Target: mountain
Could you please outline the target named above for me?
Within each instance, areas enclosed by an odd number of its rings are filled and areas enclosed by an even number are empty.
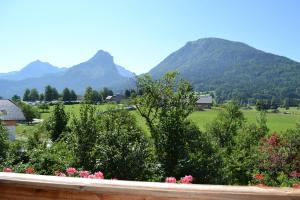
[[[15,94],[22,95],[26,88],[37,88],[40,92],[43,91],[46,85],[50,85],[57,88],[60,92],[66,87],[73,89],[79,94],[83,94],[86,87],[90,86],[98,90],[104,87],[108,87],[116,91],[120,91],[124,89],[128,88],[134,84],[133,79],[120,74],[118,69],[118,65],[114,63],[113,57],[107,52],[100,50],[93,57],[88,60],[84,62],[66,69],[63,72],[46,74],[41,77],[31,78],[20,80],[0,80],[0,96],[8,98]]]
[[[55,66],[54,66],[47,62],[43,62],[39,60],[35,60],[37,61],[32,62],[23,68],[19,71],[10,72],[6,73],[0,73],[0,79],[11,80],[22,80],[30,78],[34,78],[41,77],[47,74],[50,74],[62,72],[66,70],[66,68],[59,68]]]
[[[218,101],[222,102],[229,99],[235,99],[243,102],[254,101],[254,99],[270,99],[283,100],[284,98],[295,99],[300,99],[300,63],[284,57],[261,51],[241,42],[237,42],[216,38],[205,38],[195,41],[189,42],[184,46],[167,57],[148,73],[155,78],[159,78],[166,72],[175,70],[180,73],[180,77],[190,81],[196,90],[201,91],[215,91]]]
[[[132,72],[119,65],[116,65],[118,72],[120,75],[126,77],[131,78],[135,77],[135,73]]]

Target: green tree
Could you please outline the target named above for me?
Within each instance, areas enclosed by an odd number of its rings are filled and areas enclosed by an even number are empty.
[[[49,110],[49,105],[46,103],[41,103],[43,104],[39,104],[38,107],[41,111],[42,109],[42,112],[45,112]]]
[[[93,103],[93,91],[92,87],[87,87],[85,91],[84,98],[84,100],[85,102],[90,104]]]
[[[19,102],[21,99],[21,97],[15,94],[15,95],[11,98],[13,102]]]
[[[193,110],[195,105],[196,97],[190,84],[185,81],[176,81],[177,73],[167,73],[164,77],[158,80],[154,80],[148,75],[138,78],[138,89],[144,92],[135,99],[135,104],[139,113],[145,120],[151,132],[151,135],[154,140],[156,154],[158,161],[162,164],[163,170],[166,176],[171,176],[175,174],[178,176],[184,174],[178,174],[185,171],[182,169],[187,169],[186,166],[191,160],[185,160],[190,157],[193,161],[200,161],[199,155],[206,155],[207,157],[211,157],[211,150],[210,153],[196,144],[203,144],[204,140],[199,139],[207,137],[201,133],[187,118]],[[203,164],[197,164],[199,167],[196,171],[202,167],[205,161],[208,166],[209,158],[201,161]],[[213,149],[208,141],[207,145]],[[197,154],[193,154],[193,152],[198,152]]]
[[[71,98],[71,101],[76,101],[77,99],[77,95],[74,90],[71,90],[70,94]]]
[[[53,100],[58,100],[59,96],[59,94],[56,88],[53,87],[52,90],[52,96]]]
[[[30,90],[27,88],[24,93],[23,97],[23,101],[30,101]]]
[[[48,84],[45,88],[44,96],[44,100],[48,102],[52,101],[53,100],[52,87],[49,85]]]
[[[0,122],[0,165],[2,164],[6,157],[6,153],[8,148],[8,136],[7,131],[3,125],[2,124],[1,119]]]
[[[66,87],[63,91],[62,98],[64,102],[68,102],[72,100],[71,95],[71,93],[69,89],[67,88]]]
[[[34,88],[30,90],[30,101],[35,101],[39,100],[39,94],[37,90],[37,89]]]
[[[109,110],[101,115],[99,118],[99,132],[97,141],[95,158],[96,160],[96,170],[102,170],[108,178],[116,178],[124,180],[145,180],[149,176],[151,171],[152,159],[151,146],[143,131],[139,128],[133,115],[127,111],[123,110],[116,111],[114,110]]]
[[[54,106],[54,109],[48,121],[47,122],[46,127],[47,129],[50,133],[52,141],[56,141],[59,140],[64,130],[65,131],[67,128],[67,126],[69,118],[67,114],[64,109],[64,105],[60,103]]]
[[[41,93],[40,92],[39,101],[44,101],[45,99],[45,97],[43,93]]]
[[[22,104],[18,104],[21,106],[23,114],[24,114],[25,118],[25,119],[28,124],[32,122],[34,118],[39,118],[40,116],[40,114],[36,108],[27,104],[23,103],[20,103]]]
[[[75,161],[78,166],[88,170],[94,168],[95,164],[95,152],[94,152],[97,139],[98,130],[97,127],[97,120],[96,111],[94,106],[89,104],[82,104],[80,108],[80,112],[79,117],[74,117],[71,126],[71,132],[75,139],[75,150],[74,148],[75,156]]]

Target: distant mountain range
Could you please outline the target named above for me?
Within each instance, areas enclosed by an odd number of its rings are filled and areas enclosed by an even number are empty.
[[[300,99],[300,63],[287,58],[258,50],[246,44],[217,38],[205,38],[190,42],[167,57],[148,73],[157,79],[167,72],[177,70],[180,74],[180,78],[189,80],[197,91],[214,91],[217,97],[217,100],[221,102],[230,99],[234,99],[245,102],[250,100],[264,98],[281,100],[285,98]],[[107,52],[100,50],[90,59],[84,62],[69,68],[60,68],[52,66],[51,64],[38,61],[33,62],[18,72],[12,72],[4,74],[0,74],[0,96],[6,97],[10,97],[15,94],[22,95],[26,88],[36,88],[42,92],[48,83],[61,91],[65,86],[73,89],[78,93],[82,94],[87,86],[91,86],[97,90],[105,86],[118,91],[133,87],[135,74],[114,63],[113,57]]]
[[[45,85],[51,85],[61,91],[66,87],[73,89],[78,93],[83,93],[86,87],[90,86],[95,89],[99,89],[103,87],[108,87],[116,91],[120,91],[132,87],[135,74],[125,69],[125,68],[114,63],[112,56],[107,52],[100,50],[90,59],[85,62],[79,64],[69,68],[60,68],[52,66],[51,64],[38,61],[31,63],[21,70],[17,72],[4,73],[0,74],[0,96],[8,98],[15,94],[22,95],[26,88],[36,88],[40,91],[44,91]]]
[[[22,80],[30,78],[36,78],[44,76],[44,75],[56,73],[63,72],[67,69],[65,68],[59,68],[55,66],[54,66],[47,62],[43,62],[39,60],[37,60],[35,61],[30,63],[19,71],[10,72],[6,73],[0,73],[0,79],[11,80]]]

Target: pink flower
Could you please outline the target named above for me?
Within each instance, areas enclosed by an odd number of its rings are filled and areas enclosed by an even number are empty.
[[[88,176],[88,178],[92,179],[96,179],[96,176],[91,174],[91,175]]]
[[[300,177],[300,172],[294,171],[290,173],[290,176],[293,177]]]
[[[61,172],[56,176],[65,177],[66,177],[66,174]]]
[[[33,168],[32,167],[28,167],[25,171],[26,174],[34,174],[35,172]]]
[[[12,172],[12,169],[10,168],[5,168],[4,167],[3,172],[10,172],[8,173]]]
[[[77,170],[74,168],[70,167],[69,169],[68,167],[66,171],[68,175],[73,175],[77,173]]]
[[[181,178],[181,181],[180,182],[184,184],[188,184],[192,183],[193,179],[194,178],[190,175],[186,175],[185,177]]]
[[[176,178],[172,177],[167,177],[165,180],[166,183],[176,183]]]
[[[97,179],[104,179],[104,174],[100,171],[95,173],[94,174]]]
[[[84,178],[88,178],[89,176],[89,171],[80,171],[79,173],[80,177]]]

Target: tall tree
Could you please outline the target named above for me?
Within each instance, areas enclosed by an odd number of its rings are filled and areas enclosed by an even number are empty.
[[[77,95],[74,90],[71,90],[70,94],[71,98],[72,101],[76,101],[77,99]]]
[[[176,79],[177,73],[167,73],[164,77],[158,80],[154,80],[148,75],[138,78],[138,88],[144,92],[134,100],[138,111],[145,120],[151,132],[151,136],[153,137],[156,150],[157,157],[163,168],[166,176],[174,175],[178,171],[183,170],[185,164],[182,165],[183,160],[187,159],[196,146],[193,145],[202,143],[206,140],[199,141],[201,134],[197,128],[193,124],[189,122],[187,118],[194,108],[196,100],[196,96],[191,86],[188,82],[182,81],[177,82]],[[203,149],[198,149],[194,152],[202,152],[204,155]],[[199,167],[204,165],[198,163]],[[206,145],[203,146],[209,146],[207,142]],[[199,162],[196,160],[192,162]]]
[[[66,87],[63,91],[62,96],[63,101],[67,102],[66,101],[68,102],[72,100],[71,97],[71,93],[69,89],[67,88]]]
[[[30,99],[30,90],[27,88],[24,93],[23,97],[23,101],[29,101]]]
[[[92,87],[87,87],[85,91],[84,97],[84,101],[87,103],[93,103],[93,99],[92,101],[93,97],[93,91]]]
[[[63,131],[65,131],[67,127],[67,125],[69,118],[67,114],[64,109],[64,105],[60,103],[54,106],[54,109],[47,123],[46,127],[49,132],[50,132],[52,141],[57,141],[60,137]]]
[[[21,100],[21,97],[15,94],[11,99],[13,100],[11,101],[18,102]]]
[[[49,85],[48,84],[45,88],[44,96],[44,100],[48,102],[53,100],[52,87]]]
[[[39,94],[37,90],[37,89],[34,88],[30,90],[30,101],[35,101],[39,100]]]

